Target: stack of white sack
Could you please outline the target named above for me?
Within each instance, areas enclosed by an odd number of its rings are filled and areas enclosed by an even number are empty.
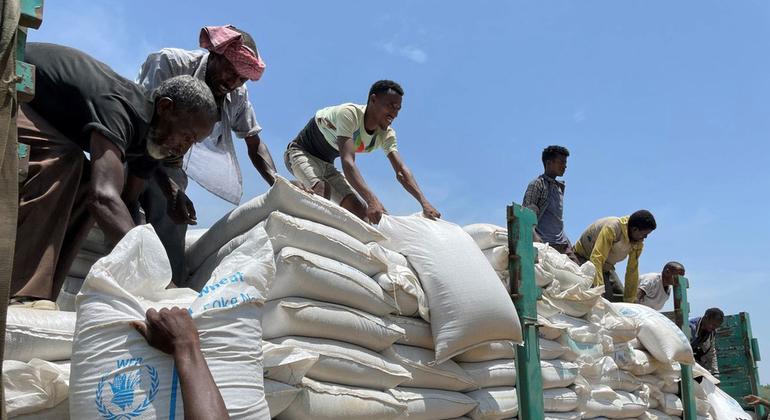
[[[273,212],[264,224],[276,251],[276,280],[270,292],[265,315],[265,339],[274,344],[304,349],[319,354],[318,362],[306,372],[299,394],[291,405],[277,417],[283,419],[394,419],[408,417],[412,419],[443,419],[463,416],[476,407],[476,401],[462,393],[477,388],[470,377],[454,362],[447,360],[437,362],[427,303],[431,301],[423,291],[417,275],[404,255],[374,242],[367,243],[332,226]],[[346,224],[364,223],[348,212]],[[440,319],[443,308],[432,305]],[[440,343],[449,342],[442,336]]]
[[[477,223],[464,226],[463,230],[470,235],[479,248],[480,248],[500,279],[507,288],[509,284],[508,257],[509,253],[508,246],[508,238],[507,229],[493,224],[483,223]]]
[[[252,419],[269,417],[263,383],[263,360],[261,346],[261,324],[264,301],[275,272],[271,245],[263,228],[257,227],[251,230],[242,244],[225,257],[212,273],[210,279],[199,293],[190,289],[166,289],[171,277],[171,271],[161,243],[149,224],[133,229],[120,241],[109,255],[99,260],[91,269],[77,299],[77,322],[72,355],[69,399],[70,417],[80,419],[123,418],[149,418],[166,419],[184,417],[183,401],[172,357],[149,346],[146,341],[131,325],[131,321],[144,321],[146,310],[177,306],[189,310],[200,334],[201,349],[232,418]]]
[[[69,360],[71,356],[76,320],[76,313],[72,312],[32,309],[18,306],[9,306],[7,316],[3,366],[3,384],[6,400],[6,411],[10,418],[69,419],[69,410],[67,401],[69,381]]]
[[[433,221],[417,215],[406,217],[384,216],[378,227],[389,239],[382,245],[405,256],[418,275],[430,306],[430,323],[420,320],[400,317],[395,320],[406,332],[405,337],[397,342],[386,354],[408,368],[413,378],[398,388],[394,395],[409,403],[409,418],[432,419],[458,417],[464,414],[473,419],[499,419],[516,417],[518,410],[518,400],[515,387],[516,380],[512,357],[514,345],[521,341],[521,329],[515,309],[505,289],[471,237],[458,226],[442,220]],[[420,401],[421,394],[439,392],[448,400],[435,408]],[[456,409],[456,412],[438,411],[440,406]]]

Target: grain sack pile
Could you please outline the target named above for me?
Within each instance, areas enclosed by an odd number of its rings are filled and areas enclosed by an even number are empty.
[[[122,415],[134,418],[182,418],[183,408],[168,356],[150,347],[128,322],[143,319],[146,309],[176,306],[189,308],[201,333],[201,347],[232,418],[327,419],[511,419],[519,414],[514,351],[522,338],[521,326],[508,292],[506,230],[482,223],[463,228],[443,220],[431,221],[419,215],[400,217],[385,215],[376,228],[327,200],[304,192],[280,178],[268,192],[238,207],[207,230],[191,231],[186,246],[190,273],[187,288],[165,289],[172,274],[162,246],[149,225],[135,228],[109,254],[91,266],[76,301],[77,313],[10,309],[6,353],[4,384],[11,418],[94,419]],[[672,322],[637,305],[611,304],[601,298],[602,288],[592,288],[593,265],[578,266],[546,245],[536,244],[539,257],[535,270],[537,284],[544,289],[539,306],[541,368],[546,419],[675,419],[681,416],[678,363],[693,363],[690,346]],[[706,380],[697,387],[700,418],[717,420],[736,413],[735,403]],[[238,357],[224,361],[216,356],[224,352]]]
[[[240,231],[260,225],[269,236],[275,255],[276,274],[264,308],[265,377],[299,389],[288,406],[271,411],[271,416],[286,419],[434,419],[455,418],[471,413],[485,397],[472,395],[480,386],[452,357],[478,347],[521,341],[521,332],[513,305],[481,251],[460,227],[443,221],[430,221],[418,216],[384,218],[377,230],[328,200],[306,194],[282,179],[267,193],[232,211],[190,246],[191,285],[195,287],[241,240]],[[280,349],[316,355],[317,360],[292,373],[276,374],[267,367],[269,351]],[[517,406],[513,380],[499,397],[511,400],[499,419],[515,416]]]
[[[665,420],[681,418],[683,408],[679,393],[680,370],[679,363],[694,364],[692,351],[684,334],[666,317],[647,307],[633,304],[612,304],[602,298],[603,287],[591,288],[594,266],[589,262],[581,267],[545,244],[535,244],[539,258],[535,266],[536,282],[543,289],[543,296],[538,305],[541,362],[544,390],[546,418],[597,419],[609,418],[618,419],[632,418]],[[477,224],[464,227],[487,257],[491,267],[500,271],[508,261],[500,256],[507,255],[507,235],[503,228],[485,224]],[[721,401],[722,412],[735,407],[734,400],[696,383],[697,408],[699,419],[729,419],[709,402],[709,398]],[[484,357],[471,352],[474,363],[461,363],[467,371],[493,378],[505,362],[513,369],[513,360],[488,361],[486,367],[478,364]],[[546,366],[547,360],[555,357],[557,366]],[[557,378],[563,379],[564,388],[555,387]],[[696,376],[702,376],[704,371],[696,369]],[[462,355],[455,359],[463,360],[468,355]],[[725,396],[734,403],[725,402]],[[508,276],[500,275],[505,282]]]

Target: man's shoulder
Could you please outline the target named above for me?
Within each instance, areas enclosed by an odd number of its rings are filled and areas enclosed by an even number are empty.
[[[167,47],[169,48],[164,48],[152,53],[148,57],[148,61],[156,58],[160,58],[166,61],[170,64],[184,68],[189,68],[189,70],[194,70],[200,62],[204,56],[208,54],[208,52],[201,50],[189,50]]]

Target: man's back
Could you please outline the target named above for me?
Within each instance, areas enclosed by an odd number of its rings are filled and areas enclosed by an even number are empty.
[[[105,64],[80,51],[59,45],[42,43],[28,43],[24,60],[36,66],[36,96],[29,104],[38,114],[86,151],[90,150],[90,130],[97,130],[114,143],[127,155],[144,153],[142,145],[132,148],[135,143],[141,142],[152,118],[153,104],[145,90],[131,81],[120,76]]]

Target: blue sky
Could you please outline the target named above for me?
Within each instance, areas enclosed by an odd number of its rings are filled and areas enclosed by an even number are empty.
[[[461,224],[484,222],[504,224],[505,205],[521,199],[527,183],[541,172],[540,151],[551,143],[570,148],[565,210],[568,233],[573,240],[595,219],[649,208],[657,217],[659,229],[648,238],[640,266],[642,272],[658,271],[667,260],[676,259],[686,264],[694,313],[719,305],[727,314],[749,311],[760,346],[770,348],[770,323],[766,323],[770,269],[768,199],[770,171],[765,159],[770,151],[767,100],[770,96],[770,3],[758,1],[600,1],[456,2],[450,1],[226,2],[88,1],[46,2],[43,28],[30,34],[30,40],[60,43],[82,49],[133,79],[147,54],[163,47],[196,48],[200,26],[231,23],[252,33],[268,66],[263,79],[247,86],[266,140],[283,176],[282,150],[318,108],[345,102],[364,102],[369,85],[381,77],[399,81],[406,91],[402,111],[395,123],[401,152],[426,194],[448,220]],[[378,152],[357,158],[365,177],[391,214],[418,212],[419,206],[397,183],[385,156]],[[190,190],[202,227],[210,225],[232,207],[194,185]],[[266,186],[248,160],[242,143],[238,147],[245,178],[245,200],[265,192]],[[761,379],[770,383],[770,362],[761,362]]]

